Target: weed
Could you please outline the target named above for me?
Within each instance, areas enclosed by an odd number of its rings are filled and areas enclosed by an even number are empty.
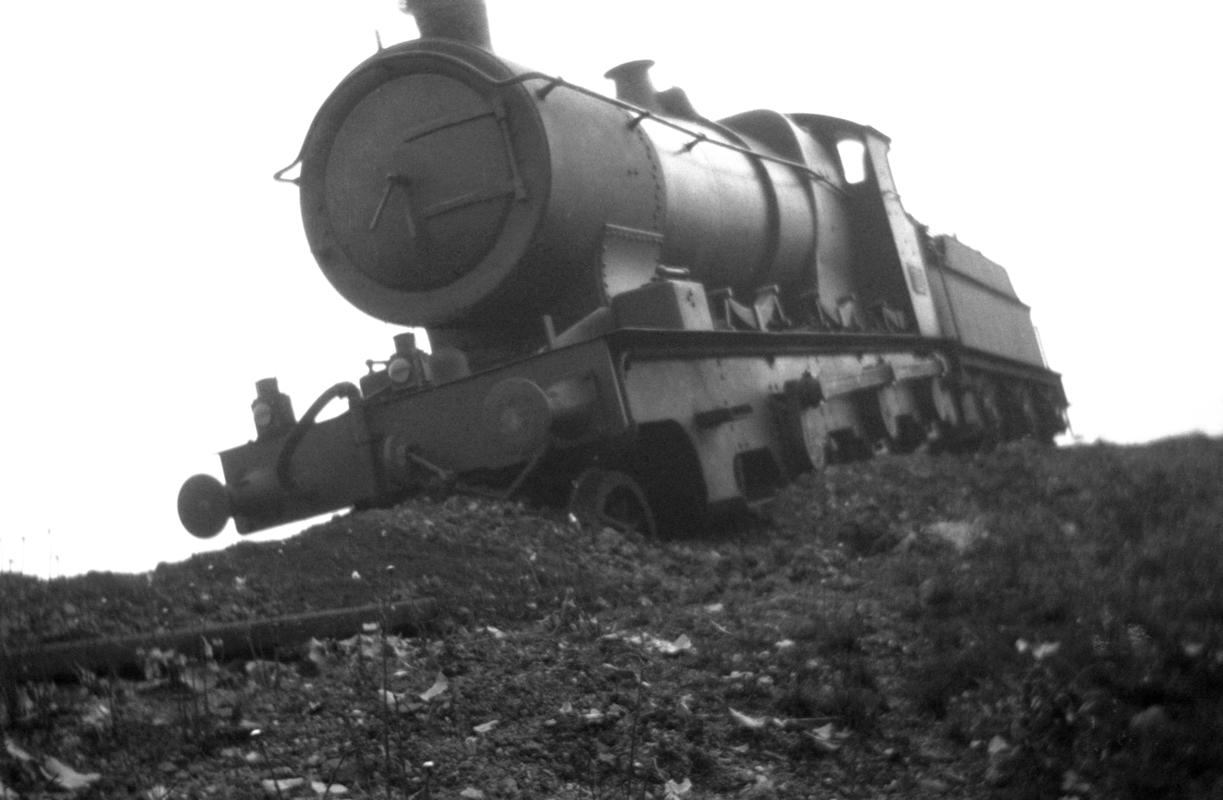
[[[931,648],[910,672],[907,684],[907,693],[919,710],[940,719],[947,715],[950,701],[961,693],[975,689],[995,677],[1006,674],[1008,662],[1014,660],[1014,653],[1007,645],[996,639],[982,641],[955,622],[928,622],[925,629]]]
[[[634,672],[635,690],[631,712],[630,737],[627,761],[624,768],[624,797],[631,797],[637,764],[637,758],[639,742],[641,736],[643,699],[644,690],[647,685],[641,675],[642,674]],[[645,797],[646,787],[644,779],[641,784],[641,798]],[[641,665],[644,670],[645,660],[641,658]]]
[[[870,633],[870,628],[863,616],[855,610],[847,611],[841,610],[819,618],[818,644],[821,652],[827,655],[848,654],[856,654],[862,652],[862,639]]]
[[[0,732],[15,724],[20,716],[20,694],[16,671],[16,666],[10,656],[8,648],[3,637],[0,637]]]

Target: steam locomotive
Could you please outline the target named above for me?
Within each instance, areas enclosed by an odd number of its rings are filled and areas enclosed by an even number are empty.
[[[337,291],[357,308],[381,320],[428,330],[428,352],[409,331],[394,337],[394,352],[358,380],[330,387],[298,418],[273,377],[256,383],[254,440],[221,453],[225,482],[200,474],[185,481],[178,499],[180,519],[192,535],[212,537],[232,519],[243,534],[344,507],[386,504],[436,486],[567,503],[581,520],[653,532],[675,530],[718,510],[751,506],[803,471],[874,453],[1028,437],[1047,440],[1065,429],[1067,403],[1059,375],[1047,368],[1028,312],[1002,268],[951,237],[932,236],[903,211],[888,165],[888,137],[867,126],[826,116],[753,110],[717,122],[701,116],[680,89],[655,90],[645,61],[609,70],[614,98],[508,62],[492,53],[482,0],[411,0],[422,37],[381,50],[351,72],[320,107],[295,164],[300,195],[304,229],[318,264]],[[348,410],[320,422],[322,408],[341,399]]]

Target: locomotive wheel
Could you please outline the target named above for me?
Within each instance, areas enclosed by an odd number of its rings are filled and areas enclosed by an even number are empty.
[[[1000,432],[994,407],[981,388],[975,387],[962,392],[961,401],[965,426],[962,445],[966,447],[987,450],[991,449],[1000,439]]]
[[[639,428],[633,447],[622,463],[644,491],[651,508],[656,528],[662,536],[682,535],[699,532],[708,520],[707,491],[699,459],[688,433],[676,421],[646,423]]]
[[[801,429],[801,440],[802,450],[812,470],[818,471],[824,468],[828,462],[829,434],[827,421],[822,408],[809,408],[802,411],[799,418]]]
[[[1033,390],[1033,403],[1036,419],[1034,437],[1042,443],[1052,445],[1055,441],[1055,437],[1064,427],[1053,404],[1043,392]]]
[[[645,493],[634,479],[624,472],[593,468],[585,471],[577,478],[570,496],[569,511],[582,525],[612,528],[619,531],[636,531],[649,536],[656,536],[658,532],[656,521]]]
[[[886,432],[886,441],[881,444],[888,453],[907,453],[915,449],[926,440],[923,415],[914,386],[905,385],[893,385],[880,390],[877,396],[878,408],[883,428]]]
[[[953,429],[961,425],[961,415],[957,405],[954,393],[944,380],[935,378],[930,385],[930,396],[935,418],[944,428]]]

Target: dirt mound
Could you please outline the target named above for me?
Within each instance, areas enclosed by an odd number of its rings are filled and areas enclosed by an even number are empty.
[[[582,530],[558,515],[464,497],[350,514],[281,542],[249,542],[139,575],[94,574],[50,581],[0,574],[0,626],[12,676],[23,648],[101,636],[201,627],[346,605],[389,606],[404,599],[431,597],[440,611],[402,635],[375,624],[352,638],[301,645],[288,663],[146,651],[143,681],[89,674],[74,686],[5,683],[6,748],[0,755],[0,790],[32,798],[65,786],[107,797],[553,797],[1081,797],[1208,796],[1223,789],[1223,557],[1216,546],[1223,524],[1223,442],[1194,437],[1134,448],[1099,446],[1054,450],[1021,445],[978,456],[886,458],[828,469],[787,490],[766,518],[698,538],[657,542],[608,531]]]

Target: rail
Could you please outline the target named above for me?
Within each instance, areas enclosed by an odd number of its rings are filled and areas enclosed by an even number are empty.
[[[153,648],[168,649],[191,658],[203,658],[208,650],[219,658],[273,658],[316,638],[340,638],[361,632],[365,624],[375,622],[388,632],[419,632],[437,618],[438,605],[431,597],[381,604],[375,604],[286,615],[265,619],[186,628],[156,633],[143,633],[36,645],[0,652],[0,673],[7,672],[16,682],[78,678],[81,671],[122,674],[138,670],[146,653]]]

